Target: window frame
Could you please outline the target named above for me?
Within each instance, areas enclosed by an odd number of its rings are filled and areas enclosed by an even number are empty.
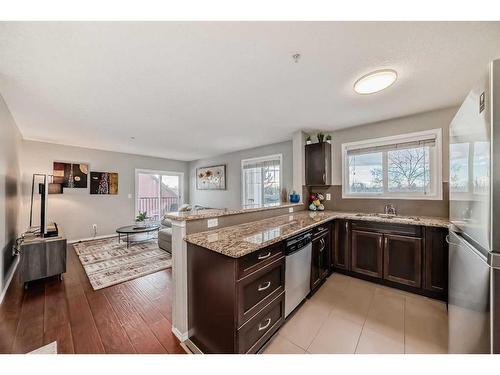
[[[157,170],[151,169],[147,169],[135,168],[135,182],[134,199],[135,203],[134,208],[134,220],[138,213],[138,196],[137,196],[139,189],[139,174],[148,174],[164,176],[163,175],[179,176],[179,207],[184,204],[184,172],[170,171]],[[161,201],[161,194],[160,188],[161,184],[159,184],[157,195],[158,199]],[[163,215],[160,215],[160,223]]]
[[[251,162],[257,162],[275,160],[279,160],[280,171],[279,176],[279,182],[280,202],[281,200],[281,193],[283,186],[283,154],[274,154],[253,158],[241,159],[241,192],[242,190],[241,198],[241,202],[243,207],[249,206],[245,201],[246,189],[244,164]]]
[[[342,170],[342,198],[347,199],[382,199],[425,200],[443,200],[443,195],[442,186],[443,182],[442,147],[442,128],[428,130],[397,135],[346,143],[341,144]],[[435,144],[434,151],[429,152],[429,164],[431,180],[431,190],[429,194],[415,193],[406,192],[402,193],[389,192],[387,176],[388,172],[388,163],[387,152],[383,153],[382,164],[384,178],[383,185],[383,191],[380,193],[353,193],[348,191],[349,183],[349,170],[347,154],[349,150],[388,145],[399,143],[423,140],[430,136],[435,136]]]

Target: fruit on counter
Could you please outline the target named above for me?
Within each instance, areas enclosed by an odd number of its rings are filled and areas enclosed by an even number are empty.
[[[314,211],[318,210],[317,209],[317,208],[314,203],[311,203],[309,206],[309,210]]]

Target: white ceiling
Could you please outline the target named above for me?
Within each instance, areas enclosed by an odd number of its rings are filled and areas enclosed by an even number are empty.
[[[24,138],[116,151],[186,160],[190,160],[289,139],[294,131],[319,129],[332,130],[459,104],[490,59],[500,56],[500,23],[398,22],[125,22],[116,23],[3,22],[0,26],[0,90]],[[375,95],[359,96],[351,89],[355,80],[367,72],[383,68],[397,69],[399,80],[390,88]],[[294,52],[302,55],[296,64],[292,58]]]

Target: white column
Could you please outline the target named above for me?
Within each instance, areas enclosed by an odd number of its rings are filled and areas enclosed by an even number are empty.
[[[300,130],[293,133],[292,141],[293,167],[293,188],[297,193],[301,195],[301,202],[303,201],[302,192],[302,188],[305,183],[305,154],[304,150],[305,140],[307,136],[304,132]]]
[[[172,275],[173,287],[172,310],[172,331],[181,342],[187,340],[189,336],[188,331],[188,316],[187,271],[187,245],[184,239],[186,235],[186,221],[172,221]]]

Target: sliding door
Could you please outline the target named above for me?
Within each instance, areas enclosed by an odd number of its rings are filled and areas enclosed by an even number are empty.
[[[149,170],[136,170],[136,215],[140,212],[146,212],[148,217],[152,220],[156,221],[160,221],[163,216],[166,212],[177,211],[179,207],[183,202],[182,192],[183,174],[172,172]]]

